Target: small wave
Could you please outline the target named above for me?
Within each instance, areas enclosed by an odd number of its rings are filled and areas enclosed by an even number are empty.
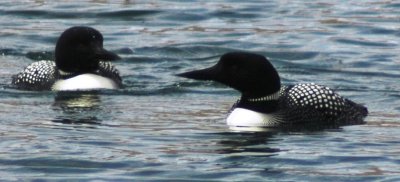
[[[360,28],[360,33],[363,34],[384,34],[382,35],[394,34],[398,33],[398,30],[386,29],[387,28],[373,27],[364,27]]]
[[[161,19],[173,21],[172,22],[180,21],[179,22],[185,21],[183,22],[188,22],[192,21],[194,22],[203,21],[211,18],[202,14],[197,14],[189,12],[178,12],[176,13],[172,13],[165,16],[161,17]]]
[[[15,49],[7,48],[2,48],[4,49],[0,49],[0,55],[5,56],[20,56],[25,55],[19,51]]]
[[[35,60],[53,60],[54,55],[53,52],[45,51],[40,51],[38,52],[28,52],[25,56],[30,59]]]
[[[393,8],[400,8],[400,3],[389,3],[391,4],[387,4],[386,7]]]
[[[247,13],[236,11],[214,11],[216,12],[211,12],[209,16],[213,17],[226,18],[234,18],[247,19],[251,19],[259,17],[261,15],[254,13]]]
[[[121,168],[126,167],[128,163],[116,162],[100,162],[84,160],[59,159],[53,159],[42,157],[44,158],[36,158],[18,159],[0,160],[0,164],[5,165],[17,165],[21,167],[25,167],[32,170],[37,171],[44,171],[52,173],[65,173],[63,174],[72,173],[80,173],[95,172],[104,171],[104,167]],[[85,170],[82,171],[83,167]]]
[[[289,52],[283,51],[277,51],[275,52],[262,52],[262,54],[268,57],[276,59],[293,60],[304,60],[311,59],[319,55],[319,53],[317,52],[307,51],[301,52],[303,51],[293,51]]]
[[[151,10],[122,10],[118,11],[102,12],[97,14],[98,17],[113,18],[131,18],[140,17],[158,14],[163,11]]]
[[[47,19],[56,18],[63,18],[67,19],[78,18],[78,17],[81,18],[85,17],[86,18],[94,17],[94,15],[93,13],[81,12],[65,12],[57,11],[37,10],[6,10],[8,11],[3,11],[3,14],[10,15],[26,17],[33,18],[49,18]]]
[[[341,38],[337,38],[333,40],[339,43],[355,45],[367,46],[376,47],[394,47],[398,45],[394,43],[388,43],[378,42],[363,40],[357,39],[359,40],[353,39]]]

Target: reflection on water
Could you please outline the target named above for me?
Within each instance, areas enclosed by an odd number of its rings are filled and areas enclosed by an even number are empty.
[[[224,148],[217,150],[218,153],[234,155],[259,156],[269,156],[278,155],[276,154],[282,151],[278,148],[272,148],[268,147],[269,140],[274,140],[273,136],[278,133],[274,132],[259,132],[249,133],[245,132],[241,133],[233,133],[227,132],[229,133],[220,133],[222,139],[218,143]]]
[[[97,91],[79,91],[69,92],[65,91],[67,92],[57,92],[57,94],[55,97],[55,101],[53,105],[62,108],[63,111],[68,112],[75,110],[79,110],[83,109],[86,110],[94,110],[99,108],[101,104],[100,96],[99,96]]]
[[[102,121],[97,117],[98,113],[103,113],[101,100],[99,95],[97,91],[85,91],[71,92],[67,91],[65,92],[57,92],[54,103],[52,109],[56,111],[61,111],[61,114],[54,119],[53,122],[57,122],[67,124],[75,123],[76,124],[98,124]]]
[[[240,132],[240,131],[245,132],[270,132],[274,133],[281,132],[314,132],[323,131],[327,129],[339,129],[344,126],[346,126],[347,125],[329,124],[324,124],[324,125],[312,123],[300,123],[302,124],[298,124],[291,126],[286,126],[277,128],[271,127],[249,127],[233,126],[229,126],[229,130]]]

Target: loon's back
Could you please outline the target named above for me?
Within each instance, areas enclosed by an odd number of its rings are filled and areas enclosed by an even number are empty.
[[[28,66],[21,72],[17,74],[12,77],[12,84],[19,89],[30,90],[66,90],[89,89],[110,88],[110,84],[108,82],[112,81],[115,87],[118,88],[122,86],[122,81],[119,75],[119,72],[111,63],[107,62],[100,61],[99,65],[99,69],[92,73],[88,73],[87,75],[96,75],[93,77],[82,77],[83,74],[64,74],[58,69],[53,61],[39,61],[33,63]],[[85,81],[87,87],[83,87],[71,88],[74,86],[73,82],[78,82],[79,85],[85,84]],[[94,87],[90,87],[92,82],[100,82]],[[101,84],[107,79],[110,80],[105,83],[103,88]],[[66,85],[62,81],[68,84],[68,88],[60,85],[61,84]],[[86,80],[79,80],[75,78],[82,78]]]
[[[12,84],[18,88],[18,89],[29,90],[50,90],[52,86],[55,82],[60,76],[53,61],[40,61],[32,63],[28,66],[21,72],[17,74],[12,76]]]
[[[328,124],[347,125],[352,124],[360,124],[364,122],[363,120],[368,114],[367,108],[352,101],[342,97],[327,87],[318,85],[311,83],[299,84],[292,86],[283,86],[280,92],[279,105],[280,106],[279,113],[284,113],[284,119],[288,123],[302,123],[306,122],[310,123],[317,122],[321,124],[325,123]]]

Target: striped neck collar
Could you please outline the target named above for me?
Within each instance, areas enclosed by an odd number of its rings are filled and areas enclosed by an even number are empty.
[[[250,98],[246,99],[247,101],[252,102],[262,102],[267,101],[278,100],[279,98],[279,92],[281,91],[278,91],[274,93],[263,97],[254,98]]]

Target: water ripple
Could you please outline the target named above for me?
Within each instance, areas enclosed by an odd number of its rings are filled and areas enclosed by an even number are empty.
[[[51,180],[90,181],[208,181],[370,181],[379,180],[396,181],[400,179],[398,153],[399,149],[400,87],[398,83],[399,73],[399,3],[392,1],[359,1],[353,0],[337,2],[322,0],[307,2],[299,0],[289,1],[246,1],[234,0],[212,1],[182,1],[172,0],[158,1],[130,0],[100,1],[22,1],[2,0],[0,4],[1,39],[0,44],[0,137],[0,175],[2,180],[17,181],[46,181]],[[267,129],[260,131],[231,130],[226,124],[226,118],[232,105],[241,97],[237,91],[216,82],[204,82],[176,77],[176,73],[207,67],[216,63],[221,55],[230,51],[248,51],[258,53],[268,57],[279,72],[283,84],[313,82],[330,87],[347,98],[366,105],[370,112],[366,124],[347,127]],[[96,92],[38,92],[17,90],[10,86],[11,76],[20,71],[31,62],[43,59],[53,60],[55,43],[60,33],[68,27],[76,25],[92,26],[102,32],[105,40],[104,47],[120,55],[124,59],[113,62],[120,71],[125,87],[118,90],[103,90]]]
[[[127,19],[125,18],[133,19],[142,16],[156,15],[160,13],[162,11],[152,10],[120,10],[118,11],[102,12],[97,14],[97,16],[101,17],[114,18],[120,18]]]
[[[381,47],[395,47],[399,45],[395,43],[388,43],[380,42],[370,41],[357,39],[351,39],[337,38],[333,40],[340,43],[356,45],[366,46]]]

